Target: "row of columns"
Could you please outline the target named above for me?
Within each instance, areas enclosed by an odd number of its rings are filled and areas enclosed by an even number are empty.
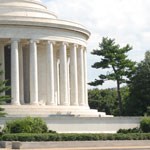
[[[70,51],[70,60],[69,65],[68,64],[67,53],[67,48],[68,44],[64,42],[61,43],[59,50],[59,63],[55,64],[56,63],[55,59],[56,59],[54,47],[55,42],[47,41],[46,48],[47,74],[47,105],[55,105],[55,87],[59,88],[60,89],[58,94],[58,98],[60,95],[60,105],[85,106],[89,105],[88,104],[87,95],[87,85],[86,60],[86,49],[83,47],[76,44],[71,44]],[[21,101],[21,92],[20,92],[22,84],[19,82],[23,81],[18,79],[24,75],[19,72],[24,72],[19,70],[23,68],[24,67],[20,67],[21,65],[19,59],[19,40],[15,39],[12,39],[11,42],[11,87],[12,105],[20,105]],[[30,92],[30,104],[37,105],[38,103],[38,71],[37,48],[37,41],[35,40],[30,40],[30,51],[29,49],[30,57]],[[57,71],[57,80],[59,77],[60,81],[59,83],[53,82],[56,78],[55,76]],[[71,66],[70,67],[69,72],[68,71],[68,66]],[[56,66],[57,66],[59,65],[59,70]],[[70,74],[70,78],[69,80],[69,75],[67,74]],[[70,97],[69,95],[70,92]]]

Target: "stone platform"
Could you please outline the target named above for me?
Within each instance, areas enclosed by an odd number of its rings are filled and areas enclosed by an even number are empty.
[[[2,105],[1,107],[5,109],[5,113],[6,112],[8,117],[19,117],[32,116],[37,117],[35,116],[42,117],[47,117],[57,115],[63,115],[79,117],[113,117],[105,114],[107,113],[102,112],[98,112],[98,111],[94,109],[90,109],[89,107],[82,106],[57,106],[39,105]]]
[[[57,131],[59,133],[116,133],[120,128],[125,129],[133,128],[138,127],[140,123],[141,117],[79,117],[68,115],[52,115],[48,117],[41,117],[47,124],[49,130]],[[9,117],[8,116],[0,118],[0,125],[2,128],[6,121],[12,120],[19,119],[23,117]]]

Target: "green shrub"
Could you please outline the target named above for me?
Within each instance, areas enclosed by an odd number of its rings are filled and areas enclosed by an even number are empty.
[[[6,133],[44,133],[48,132],[48,129],[46,123],[40,118],[36,118],[26,117],[26,118],[15,120],[7,122],[5,126],[4,127],[3,132]]]
[[[145,133],[149,133],[150,131],[150,117],[144,117],[140,122],[140,129]]]
[[[7,141],[90,141],[95,140],[93,141],[100,140],[150,140],[150,133],[134,133],[124,134],[120,133],[116,134],[60,134],[44,133],[40,134],[30,133],[17,133],[15,134],[5,134],[1,136],[0,140]]]
[[[116,132],[119,133],[127,134],[130,133],[141,133],[141,129],[139,128],[133,128],[131,129],[120,129]]]
[[[48,133],[57,133],[57,132],[52,130],[48,130]]]
[[[40,134],[32,133],[17,133],[15,134],[6,134],[2,135],[0,140],[7,141],[83,141],[100,140],[150,140],[150,133],[134,133],[124,134],[120,133],[116,134],[60,134],[44,133]]]

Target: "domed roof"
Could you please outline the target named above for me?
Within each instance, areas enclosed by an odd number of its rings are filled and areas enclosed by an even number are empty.
[[[72,22],[58,19],[56,15],[48,10],[46,6],[43,4],[41,0],[0,0],[0,25],[5,26],[5,25],[10,26],[18,25],[19,26],[23,26],[42,27],[46,27],[56,29],[63,29],[78,32],[83,33],[86,37],[88,40],[90,33],[84,26],[83,26],[77,23]]]
[[[0,0],[0,18],[6,17],[4,18],[10,17],[8,18],[13,17],[31,18],[36,18],[55,19],[58,17],[55,14],[49,11],[48,10],[46,6],[42,4],[41,0]]]

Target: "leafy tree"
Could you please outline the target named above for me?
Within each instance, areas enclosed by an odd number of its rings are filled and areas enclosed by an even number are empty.
[[[117,99],[116,88],[104,89],[99,89],[95,88],[97,89],[92,89],[88,90],[89,106],[91,107],[89,108],[96,109],[99,111],[106,112],[106,114],[117,116],[119,115],[118,102],[115,100]],[[123,112],[124,112],[126,108],[124,107],[125,105],[126,100],[129,94],[129,90],[127,86],[123,87],[121,87],[121,93],[123,105]]]
[[[88,92],[89,104],[90,108],[94,109],[98,109],[97,110],[102,112],[106,112],[106,114],[113,115],[118,115],[118,110],[115,108],[117,108],[116,105],[117,105],[116,100],[116,89],[90,89]]]
[[[7,91],[11,88],[9,86],[5,86],[5,85],[7,82],[7,80],[2,80],[2,77],[1,79],[3,72],[4,71],[0,70],[0,105],[4,103],[6,101],[10,99],[10,96],[6,95],[5,96],[5,91]],[[4,116],[5,114],[3,111],[5,110],[2,108],[0,108],[0,116]]]
[[[99,45],[99,49],[93,50],[91,53],[91,54],[96,55],[100,57],[100,61],[99,62],[95,62],[93,66],[92,67],[97,69],[101,68],[102,69],[109,69],[110,71],[105,74],[101,74],[99,75],[99,79],[94,79],[96,80],[90,83],[89,84],[89,85],[94,86],[102,85],[105,81],[110,80],[116,81],[117,85],[117,99],[119,103],[119,107],[120,115],[122,115],[123,111],[121,94],[120,89],[120,85],[127,82],[129,77],[131,77],[135,69],[134,70],[135,63],[128,59],[127,60],[127,55],[126,53],[130,51],[133,48],[127,44],[126,46],[122,47],[119,46],[121,45],[115,44],[115,39],[103,38],[101,43]]]
[[[137,65],[136,71],[134,75],[131,79],[131,83],[129,84],[130,90],[130,95],[128,100],[126,104],[127,107],[126,114],[137,116],[142,115],[144,115],[146,112],[149,116],[150,112],[150,51],[147,51],[145,54],[145,59]]]

